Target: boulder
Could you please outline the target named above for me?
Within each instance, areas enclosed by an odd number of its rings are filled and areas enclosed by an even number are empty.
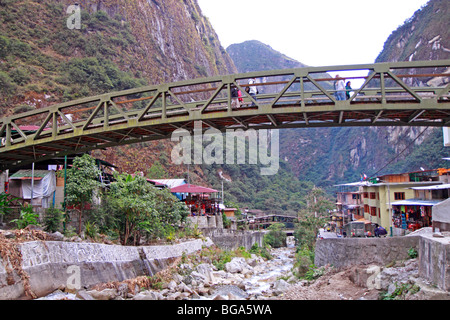
[[[111,300],[115,299],[118,295],[118,293],[116,289],[105,289],[100,291],[94,290],[87,291],[86,293],[93,297],[96,300]]]
[[[289,289],[291,285],[289,283],[282,279],[278,279],[280,280],[275,281],[273,285],[273,292],[275,295],[279,295],[285,292]]]
[[[245,258],[239,257],[234,257],[231,261],[225,264],[225,269],[227,272],[234,273],[241,273],[243,270],[248,269],[249,269],[249,266],[246,261]]]
[[[140,292],[133,297],[132,300],[162,300],[163,298],[163,296],[158,292],[153,291],[149,290],[150,291],[146,291]]]

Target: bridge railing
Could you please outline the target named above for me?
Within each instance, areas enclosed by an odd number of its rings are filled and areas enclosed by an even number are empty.
[[[307,112],[310,108],[319,106],[344,107],[360,105],[362,110],[368,104],[415,103],[426,108],[449,101],[450,82],[449,77],[450,59],[439,61],[423,61],[345,66],[319,67],[266,71],[189,80],[139,88],[105,94],[57,104],[52,106],[2,118],[0,122],[1,152],[30,145],[54,141],[54,149],[73,148],[65,145],[63,140],[67,138],[89,135],[110,139],[112,143],[121,143],[120,138],[108,137],[102,134],[119,126],[133,126],[144,123],[148,124],[145,130],[155,135],[166,136],[170,131],[150,128],[152,124],[168,123],[176,127],[182,127],[187,120],[204,120],[205,124],[218,112],[232,113],[236,110],[231,92],[233,87],[238,88],[242,94],[239,110],[246,110],[246,114],[255,114],[280,112],[288,113],[295,109]],[[344,71],[365,71],[368,75],[351,77],[346,79],[363,79],[364,83],[358,88],[352,89],[349,98],[344,101],[337,100],[333,84],[336,79],[329,74]],[[258,94],[256,98],[244,90],[249,86],[248,81],[253,78],[257,79]],[[79,143],[86,146],[96,143],[83,138]],[[419,111],[411,118],[411,122],[423,114]],[[276,125],[276,120],[269,116],[267,122]],[[354,115],[355,122],[359,120],[357,111]],[[47,146],[50,153],[53,146]]]

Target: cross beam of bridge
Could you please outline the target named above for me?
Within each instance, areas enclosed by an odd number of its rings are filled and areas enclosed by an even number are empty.
[[[105,94],[57,104],[49,107],[0,118],[0,170],[16,168],[28,164],[66,155],[76,154],[102,148],[168,138],[178,128],[193,130],[195,121],[201,121],[203,130],[214,128],[224,132],[228,129],[268,129],[345,126],[450,126],[450,60],[440,60],[323,67],[314,67],[256,72],[210,77],[144,87]],[[350,77],[345,79],[363,79],[362,87],[352,89],[350,99],[336,100],[333,82],[337,79],[330,77],[329,72],[365,71],[367,75]],[[258,95],[256,99],[245,91],[250,78],[257,78]],[[238,88],[242,92],[243,100],[239,108],[233,108],[232,87]]]

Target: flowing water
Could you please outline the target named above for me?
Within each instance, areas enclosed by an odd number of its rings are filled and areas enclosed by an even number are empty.
[[[248,278],[244,279],[240,285],[225,285],[223,284],[214,286],[212,293],[207,297],[203,296],[199,298],[208,300],[212,299],[218,295],[226,297],[230,294],[234,295],[238,299],[245,299],[252,297],[265,296],[266,292],[270,296],[270,289],[276,281],[282,277],[287,277],[292,269],[294,261],[293,257],[295,253],[295,246],[292,241],[288,241],[287,247],[279,248],[271,250],[272,259],[264,261],[253,268],[255,272]],[[62,299],[73,300],[77,299],[74,294],[58,291],[55,292],[38,300],[60,300]]]
[[[227,296],[228,292],[239,298],[247,298],[250,296],[263,296],[267,293],[269,293],[272,286],[277,280],[288,275],[293,267],[294,261],[293,257],[295,253],[295,246],[292,239],[289,239],[287,247],[274,249],[271,252],[273,259],[265,261],[254,268],[255,272],[251,277],[243,281],[241,287],[245,287],[245,291],[234,285],[220,285],[220,290],[215,291],[209,296],[212,298],[217,295]]]

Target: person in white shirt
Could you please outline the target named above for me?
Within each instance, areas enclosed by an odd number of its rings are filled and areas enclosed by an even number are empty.
[[[339,75],[336,75],[335,88],[336,91],[335,94],[337,100],[346,100],[346,92],[344,79],[340,78],[339,79]]]
[[[248,92],[256,102],[257,99],[256,96],[258,93],[257,87],[254,85],[251,84],[256,84],[256,78],[251,78],[248,83],[249,85],[253,85],[249,87],[249,92]],[[255,105],[253,101],[251,105],[252,106],[254,106]]]

